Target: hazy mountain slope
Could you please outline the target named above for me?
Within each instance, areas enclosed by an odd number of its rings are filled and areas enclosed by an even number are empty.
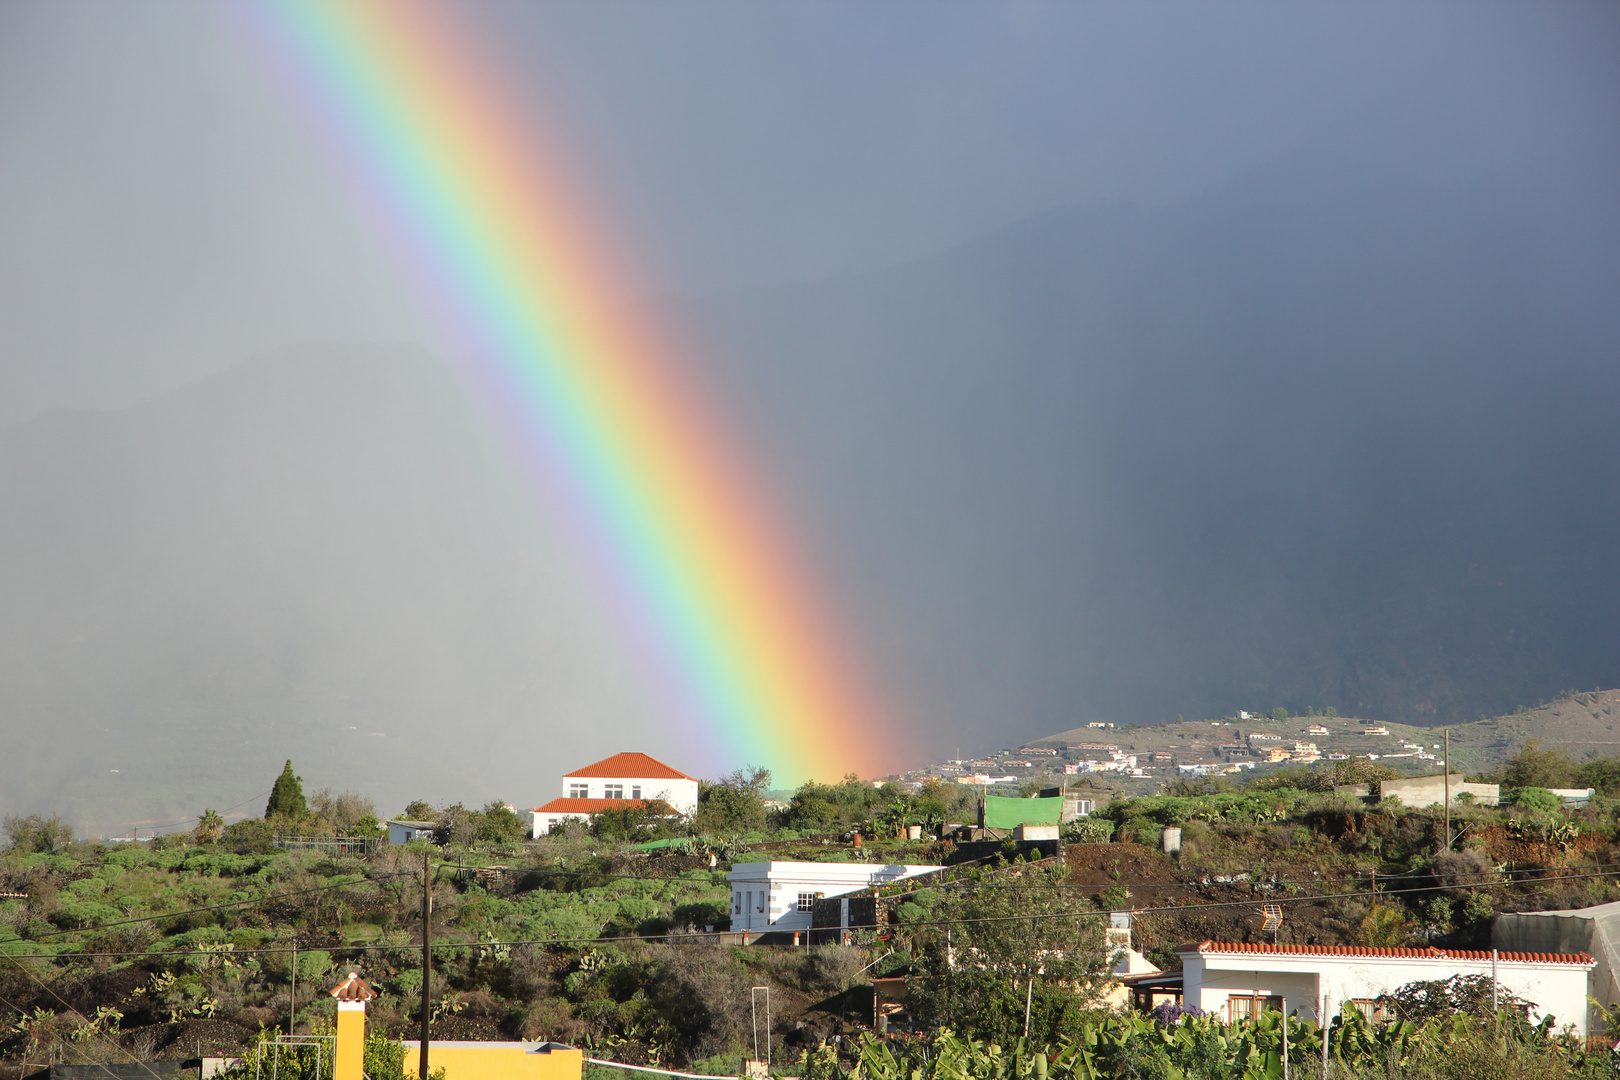
[[[1615,409],[1620,403],[1620,232],[1607,182],[1572,165],[1463,192],[1430,192],[1309,154],[1278,163],[1186,205],[1147,214],[1128,206],[1067,207],[930,260],[874,275],[712,303],[692,316],[775,474],[790,477],[825,550],[870,591],[857,602],[887,671],[904,673],[916,709],[961,732],[980,722],[1024,738],[1081,720],[1216,715],[1241,707],[1316,704],[1388,719],[1433,722],[1500,712],[1568,686],[1591,687],[1620,679],[1620,563],[1610,554],[1620,515]]]
[[[456,375],[417,355],[377,349],[326,347],[262,359],[179,393],[120,413],[56,415],[0,433],[0,644],[0,705],[8,751],[0,757],[0,811],[53,807],[80,823],[152,822],[230,805],[268,788],[283,759],[292,756],[309,786],[351,787],[374,795],[384,813],[397,813],[408,798],[505,798],[529,805],[554,793],[557,775],[585,754],[619,749],[615,720],[647,729],[650,708],[608,658],[607,633],[578,583],[578,568],[541,515],[541,490],[511,467],[514,457]]]
[[[724,413],[812,563],[811,571],[926,761],[949,749],[1008,745],[1093,718],[1140,721],[1288,705],[1422,724],[1503,712],[1562,690],[1620,683],[1620,460],[1615,419],[1620,401],[1620,241],[1610,188],[1573,169],[1440,194],[1308,156],[1279,163],[1188,204],[1149,214],[1125,205],[1064,208],[933,258],[872,275],[714,301],[681,314]],[[644,749],[704,775],[735,764],[724,744],[682,745],[559,524],[566,519],[458,373],[399,350],[321,347],[266,358],[132,410],[51,416],[0,432],[0,813],[55,807],[82,824],[168,820],[257,797],[291,755],[311,786],[356,787],[394,813],[411,797],[539,801],[567,766],[621,749]]]

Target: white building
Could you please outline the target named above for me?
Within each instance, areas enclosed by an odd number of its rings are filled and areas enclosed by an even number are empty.
[[[390,820],[386,822],[388,830],[388,841],[390,845],[400,845],[419,840],[432,841],[437,823],[425,821],[403,820]]]
[[[860,891],[872,886],[939,872],[943,867],[922,865],[772,861],[735,864],[726,877],[732,888],[732,931],[801,930],[810,929],[814,902],[819,897],[834,897]]]
[[[656,800],[666,803],[676,814],[689,815],[696,811],[698,799],[697,780],[645,754],[631,752],[617,754],[564,775],[561,780],[561,796],[531,810],[533,836],[548,834],[556,823],[569,819],[583,820],[595,813]]]
[[[1176,951],[1183,961],[1183,1002],[1230,1023],[1249,1016],[1258,1008],[1295,1012],[1307,1019],[1339,1014],[1345,1004],[1352,1004],[1371,1014],[1376,998],[1418,980],[1444,980],[1456,975],[1494,976],[1503,990],[1533,1004],[1531,1020],[1553,1015],[1559,1030],[1571,1024],[1583,1037],[1588,1029],[1588,977],[1596,960],[1584,953],[1494,952],[1487,950],[1459,950],[1225,943],[1206,941],[1182,946]]]

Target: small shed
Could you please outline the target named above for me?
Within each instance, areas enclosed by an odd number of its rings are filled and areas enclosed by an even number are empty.
[[[388,842],[392,845],[402,845],[414,841],[433,841],[435,831],[439,824],[435,822],[410,820],[390,820],[386,822],[388,829]]]

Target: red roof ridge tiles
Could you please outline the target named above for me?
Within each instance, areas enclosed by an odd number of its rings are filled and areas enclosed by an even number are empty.
[[[1441,958],[1459,960],[1490,960],[1493,956],[1492,950],[1471,950],[1443,949],[1432,946],[1421,948],[1310,945],[1220,942],[1207,940],[1180,945],[1176,952],[1223,953],[1255,953],[1277,955],[1310,955],[1400,958]],[[1595,958],[1587,953],[1564,953],[1497,951],[1494,957],[1501,962],[1592,964]]]
[[[350,970],[344,980],[330,991],[331,996],[340,1001],[355,1002],[363,1002],[377,997],[379,993],[361,978],[356,971]]]
[[[622,752],[564,774],[564,779],[575,777],[638,778],[696,780],[691,777],[645,754],[637,752]]]

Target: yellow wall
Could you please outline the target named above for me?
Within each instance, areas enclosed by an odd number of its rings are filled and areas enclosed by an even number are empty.
[[[334,1080],[363,1080],[366,1012],[363,1007],[349,1007],[349,1003],[340,1001],[337,1016]]]
[[[433,1074],[444,1068],[447,1080],[582,1080],[583,1051],[578,1049],[554,1049],[547,1053],[531,1052],[535,1044],[480,1042],[434,1042],[430,1043],[428,1069]],[[419,1061],[419,1042],[406,1042],[405,1074],[415,1078]]]

